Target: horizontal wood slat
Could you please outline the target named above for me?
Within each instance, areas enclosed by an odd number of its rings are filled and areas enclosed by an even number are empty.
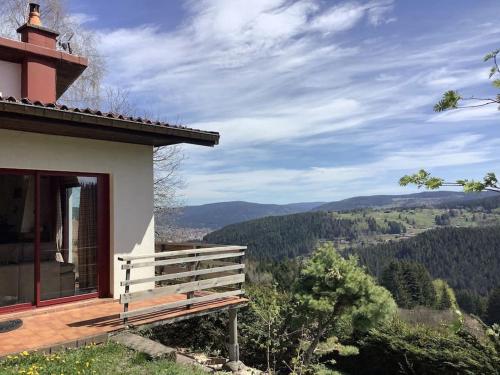
[[[245,246],[223,246],[220,247],[192,249],[178,250],[162,252],[147,255],[129,256],[122,256],[118,257],[118,260],[123,261],[129,261],[145,259],[156,258],[162,258],[181,255],[212,253],[218,252],[245,250],[248,248]]]
[[[243,252],[230,252],[222,254],[209,255],[203,256],[185,257],[183,258],[171,259],[159,261],[145,262],[133,264],[125,264],[121,266],[123,270],[145,267],[161,266],[166,265],[178,264],[185,263],[190,263],[208,260],[221,259],[238,257],[242,257],[246,254],[242,251]]]
[[[244,269],[245,265],[243,264],[234,264],[228,266],[220,267],[216,267],[191,271],[181,272],[175,273],[152,277],[133,280],[125,281],[121,281],[120,285],[122,286],[139,284],[149,282],[154,282],[170,280],[193,276],[212,274]]]
[[[202,290],[245,282],[245,274],[237,274],[228,276],[190,282],[141,291],[121,294],[120,299],[121,304],[129,303],[162,296]]]
[[[139,309],[131,311],[120,313],[120,319],[124,319],[138,316],[148,314],[156,313],[164,311],[170,309],[198,303],[207,302],[213,301],[230,297],[244,294],[244,290],[236,290],[232,291],[220,293],[216,293],[205,296],[192,298],[161,305],[154,306],[154,307]]]

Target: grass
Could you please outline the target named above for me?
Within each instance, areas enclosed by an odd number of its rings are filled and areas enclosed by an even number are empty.
[[[428,208],[411,208],[401,209],[369,209],[347,212],[338,212],[331,214],[335,217],[344,219],[357,220],[356,225],[360,233],[359,238],[353,241],[334,244],[340,250],[354,246],[372,244],[384,242],[390,240],[396,240],[415,235],[424,231],[438,227],[435,222],[435,217],[450,212],[446,209]],[[476,212],[463,209],[453,210],[456,216],[450,217],[450,226],[471,227],[498,224],[500,223],[500,209],[488,213],[477,211]],[[407,231],[405,235],[398,235],[375,233],[367,233],[368,227],[366,220],[371,217],[376,220],[377,224],[382,227],[386,226],[386,221],[395,221],[401,223],[406,227]]]
[[[7,375],[13,374],[38,375],[88,375],[92,374],[113,375],[117,374],[124,375],[140,374],[149,375],[159,374],[166,375],[201,375],[206,373],[194,367],[183,366],[167,360],[149,360],[145,355],[135,352],[115,343],[109,343],[100,345],[91,345],[77,349],[69,349],[60,353],[48,355],[24,352],[15,356],[11,356],[0,362],[0,375]]]

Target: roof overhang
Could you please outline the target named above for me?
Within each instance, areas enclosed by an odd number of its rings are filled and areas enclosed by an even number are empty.
[[[0,55],[2,60],[17,63],[22,63],[27,56],[33,56],[55,62],[57,74],[57,80],[56,95],[59,99],[71,85],[82,73],[88,67],[88,60],[85,58],[48,48],[28,43],[0,37]]]
[[[156,147],[184,143],[208,146],[215,146],[219,140],[219,133],[163,124],[147,122],[141,122],[137,119],[133,120],[125,118],[119,118],[82,112],[78,110],[65,110],[55,107],[45,106],[40,103],[27,104],[8,99],[0,101],[0,128],[5,129],[38,133],[110,141],[154,146]]]

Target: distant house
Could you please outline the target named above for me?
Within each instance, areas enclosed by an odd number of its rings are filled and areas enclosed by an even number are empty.
[[[87,67],[88,60],[56,49],[57,33],[41,26],[38,7],[32,4],[28,22],[17,30],[22,41],[0,38],[0,312],[35,308],[83,299],[106,297],[119,298],[123,272],[117,259],[121,256],[141,256],[154,250],[153,171],[152,155],[154,147],[184,143],[206,146],[217,145],[219,133],[177,126],[88,109],[70,108],[57,104],[58,100]],[[154,266],[134,270],[136,278],[154,277]],[[133,290],[148,289],[152,283],[131,286]]]

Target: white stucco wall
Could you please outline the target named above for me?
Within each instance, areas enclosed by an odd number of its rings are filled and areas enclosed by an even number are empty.
[[[8,97],[13,96],[17,98],[21,98],[21,64],[12,63],[0,60],[0,92],[3,97]]]
[[[121,263],[116,258],[121,254],[137,254],[154,252],[153,182],[152,147],[139,145],[37,134],[0,129],[0,168],[65,171],[72,172],[105,173],[110,174],[111,233],[110,237],[111,253],[111,291],[117,299],[123,288],[118,285],[125,275],[120,267]],[[150,268],[132,269],[132,278],[153,276],[154,270]],[[150,288],[153,286],[145,284],[131,290]]]

